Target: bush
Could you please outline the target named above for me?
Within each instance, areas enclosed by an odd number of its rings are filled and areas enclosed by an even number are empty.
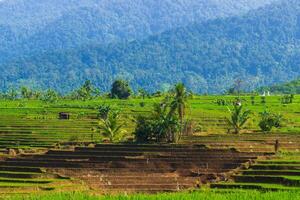
[[[136,126],[135,130],[133,134],[134,134],[137,142],[142,143],[148,142],[152,140],[155,137],[153,133],[153,123],[149,117],[142,116],[138,116],[136,120],[137,125]]]
[[[98,116],[96,116],[100,119],[105,119],[103,120],[107,119],[108,115],[111,110],[111,107],[108,105],[100,105],[98,109]]]
[[[225,99],[217,99],[216,101],[217,105],[222,106],[223,106],[227,105],[227,103]]]
[[[266,104],[266,97],[265,96],[261,96],[261,102],[262,104]]]
[[[251,96],[251,104],[254,105],[255,105],[255,96]]]
[[[284,104],[289,104],[293,103],[294,95],[284,95],[281,99],[281,103]]]
[[[174,142],[178,141],[178,135],[180,128],[180,123],[178,117],[170,112],[168,105],[164,104],[156,104],[154,107],[154,112],[148,117],[142,116],[138,116],[136,120],[137,125],[134,134],[136,138],[137,142],[148,142],[152,141],[161,142]]]
[[[140,107],[145,107],[146,103],[144,102],[140,102],[139,105],[140,103]]]
[[[281,127],[282,115],[278,114],[274,114],[269,112],[270,111],[265,110],[264,112],[260,113],[261,119],[259,123],[259,126],[263,132],[270,132],[274,127],[277,128]]]

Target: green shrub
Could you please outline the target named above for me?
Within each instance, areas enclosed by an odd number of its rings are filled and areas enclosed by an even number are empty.
[[[154,128],[153,125],[154,125],[152,120],[148,117],[144,116],[138,116],[136,119],[136,124],[137,124],[134,132],[135,138],[137,142],[142,143],[148,142],[152,140],[155,136],[153,132]]]
[[[259,123],[259,126],[263,132],[270,132],[275,126],[275,128],[279,128],[281,126],[282,116],[283,115],[271,113],[269,111],[265,110],[265,111],[260,113],[261,119]]]
[[[101,119],[107,119],[108,115],[111,110],[111,107],[108,105],[100,105],[98,109],[98,118]]]
[[[217,99],[216,102],[217,105],[222,106],[228,105],[227,104],[227,103],[225,99]]]
[[[265,96],[261,96],[261,102],[262,104],[266,104],[266,97]]]
[[[78,135],[72,135],[71,137],[70,135],[69,142],[78,142],[80,139]]]
[[[255,105],[255,96],[251,96],[251,104],[254,105]]]
[[[140,107],[145,107],[146,103],[144,102],[140,102],[139,105],[140,103]]]
[[[157,142],[176,142],[179,133],[180,127],[180,123],[178,117],[171,112],[169,106],[166,104],[155,104],[154,108],[154,112],[149,116],[148,117],[142,116],[138,116],[136,120],[137,125],[135,130],[133,134],[135,135],[137,142],[149,142],[154,140]]]
[[[293,103],[294,95],[284,95],[281,99],[281,103],[284,104],[289,104]]]

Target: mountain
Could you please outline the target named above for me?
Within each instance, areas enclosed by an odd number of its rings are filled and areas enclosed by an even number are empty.
[[[287,83],[279,84],[274,85],[269,87],[264,87],[259,89],[260,92],[266,91],[270,91],[271,93],[280,94],[300,94],[300,79],[298,79]]]
[[[89,79],[100,88],[107,91],[115,78],[120,77],[129,79],[134,88],[143,87],[150,91],[167,88],[175,82],[182,81],[193,91],[201,93],[220,93],[230,88],[235,79],[243,79],[243,88],[251,90],[260,86],[283,82],[294,79],[300,76],[300,31],[300,2],[296,0],[286,0],[281,2],[272,4],[249,12],[243,15],[236,15],[229,17],[212,18],[208,20],[191,21],[185,25],[167,28],[164,32],[151,32],[132,38],[126,36],[127,40],[117,39],[104,45],[105,42],[82,42],[77,43],[72,31],[65,31],[71,36],[66,36],[74,46],[69,49],[62,45],[58,48],[51,42],[40,40],[50,45],[49,49],[57,49],[57,52],[40,49],[42,53],[28,57],[19,58],[1,65],[0,84],[3,89],[13,86],[25,85],[36,86],[44,88],[51,87],[63,92],[72,90],[74,87],[78,87],[84,80]],[[79,17],[70,28],[79,26],[78,22]],[[52,28],[55,29],[55,25],[47,27],[50,34]],[[85,32],[87,27],[80,26],[80,31]],[[99,26],[96,30],[103,30]],[[33,41],[39,41],[36,37]],[[57,37],[59,41],[61,37]]]
[[[170,0],[74,0],[5,0],[0,2],[0,62],[8,61],[17,57],[29,56],[43,52],[58,50],[64,51],[77,48],[83,45],[93,44],[106,45],[114,42],[129,41],[146,38],[151,35],[158,34],[179,27],[188,25],[191,23],[205,21],[211,19],[243,14],[250,10],[266,5],[277,0]]]

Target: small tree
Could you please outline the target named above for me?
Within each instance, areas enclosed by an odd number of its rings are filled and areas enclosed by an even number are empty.
[[[252,95],[251,98],[251,104],[254,105],[255,105],[255,96]]]
[[[171,142],[177,142],[178,138],[178,133],[180,129],[180,123],[176,114],[171,114],[169,108],[168,104],[161,103],[163,104],[155,104],[154,106],[154,110],[150,116],[138,116],[137,121],[136,119],[137,125],[134,134],[136,136],[136,140],[139,142],[148,142],[152,140],[154,140],[157,142],[164,142],[162,141]]]
[[[100,105],[98,109],[98,118],[100,119],[104,119],[104,120],[108,118],[109,112],[111,111],[111,107],[108,105]]]
[[[22,87],[21,88],[21,97],[24,99],[30,99],[32,97],[33,93],[30,89],[24,86]]]
[[[14,89],[13,88],[9,89],[9,90],[6,95],[5,95],[7,99],[12,100],[16,100],[18,96],[18,92]]]
[[[155,134],[154,133],[154,124],[152,119],[151,118],[151,117],[139,115],[136,119],[136,126],[135,130],[133,134],[134,134],[137,142],[142,143],[148,142],[156,138]]]
[[[149,95],[145,89],[141,88],[138,90],[138,95],[140,98],[141,96],[143,100],[144,99],[148,96],[149,96]]]
[[[279,128],[281,126],[282,116],[283,115],[278,114],[274,114],[266,110],[265,111],[260,113],[261,119],[259,123],[259,126],[263,132],[270,132],[275,126],[275,128]]]
[[[265,105],[266,103],[266,97],[265,96],[261,96],[261,103]]]
[[[281,99],[281,103],[284,104],[289,104],[293,103],[294,95],[284,95]]]
[[[111,97],[113,98],[124,99],[128,99],[132,93],[132,91],[130,87],[128,82],[123,80],[117,80],[112,84],[111,93]]]
[[[234,109],[232,111],[229,107],[228,109],[231,117],[226,119],[228,125],[233,129],[235,134],[239,134],[243,127],[249,119],[250,117],[251,111],[248,110],[244,111],[243,110],[243,106],[234,105]]]
[[[109,138],[110,142],[113,142],[119,139],[125,131],[122,128],[124,124],[119,124],[120,118],[119,113],[115,111],[109,113],[107,118],[105,119],[100,119],[98,127],[102,135]]]
[[[88,81],[85,81],[83,85],[76,91],[76,95],[75,93],[77,99],[86,100],[87,100],[92,98],[92,94],[94,89],[92,84],[90,80],[86,80]]]
[[[50,90],[47,90],[45,94],[42,96],[42,100],[46,102],[53,103],[57,102],[59,98],[57,93],[53,90],[49,89]]]

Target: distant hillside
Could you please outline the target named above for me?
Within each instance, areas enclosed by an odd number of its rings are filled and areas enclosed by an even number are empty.
[[[248,11],[265,5],[276,0],[166,0],[58,0],[5,0],[0,2],[0,62],[7,61],[19,57],[30,56],[37,53],[58,50],[65,51],[71,49],[75,49],[81,46],[92,44],[105,45],[113,42],[128,41],[146,38],[151,35],[158,34],[179,27],[212,19],[244,14]]]
[[[218,93],[223,92],[229,88],[237,78],[242,79],[244,89],[252,90],[258,87],[294,79],[300,76],[300,2],[296,0],[289,0],[279,4],[275,4],[249,13],[243,16],[212,20],[179,28],[143,39],[130,42],[115,43],[106,47],[97,44],[84,47],[77,50],[63,51],[42,54],[24,59],[17,59],[13,62],[1,65],[1,88],[23,85],[38,86],[43,88],[51,87],[61,91],[68,91],[80,85],[84,80],[89,79],[104,91],[108,90],[114,78],[121,77],[130,80],[134,88],[143,87],[150,91],[167,88],[175,82],[182,81],[193,91],[201,93]]]
[[[300,94],[300,79],[298,79],[296,80],[291,82],[280,84],[272,85],[274,86],[260,88],[259,91],[270,91],[271,93],[284,94]]]

